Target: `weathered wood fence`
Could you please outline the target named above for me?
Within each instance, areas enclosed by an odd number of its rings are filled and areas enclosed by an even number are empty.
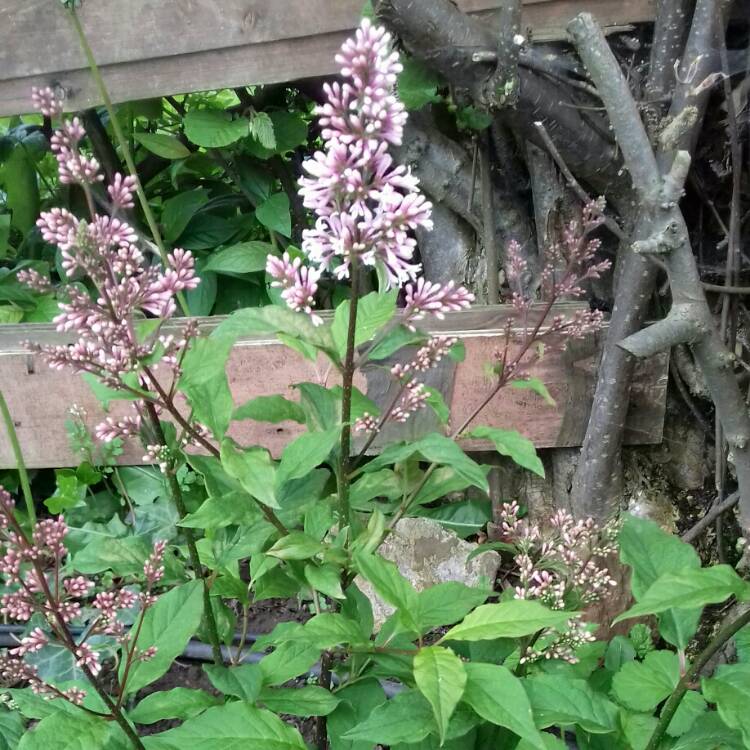
[[[334,54],[349,31],[357,25],[365,0],[86,0],[78,13],[113,99],[119,102],[216,88],[290,81],[335,73]],[[28,112],[31,86],[50,85],[64,88],[71,109],[83,108],[100,102],[73,29],[59,0],[0,0],[0,115]],[[563,38],[565,25],[577,13],[589,9],[603,26],[611,30],[654,19],[655,0],[523,0],[523,25],[536,41]],[[493,15],[501,0],[457,0],[461,9],[486,17]]]
[[[103,419],[104,413],[81,375],[51,369],[38,357],[25,351],[22,342],[28,339],[46,343],[66,341],[51,325],[0,326],[0,379],[28,465],[32,467],[57,467],[77,464],[81,459],[71,451],[64,424],[73,403],[84,408],[90,428]],[[552,406],[531,391],[505,388],[482,413],[481,423],[519,431],[540,447],[571,447],[580,445],[585,432],[596,377],[600,338],[595,336],[563,346],[560,335],[549,335],[543,357],[533,365],[530,374],[543,380],[557,404]],[[446,357],[428,376],[427,384],[440,390],[451,409],[453,420],[458,424],[478,404],[491,385],[484,368],[493,351],[503,346],[504,326],[513,309],[508,306],[492,306],[448,315],[444,321],[431,321],[430,330],[460,337],[466,348],[465,361],[456,363]],[[304,381],[332,382],[333,375],[322,361],[318,367],[269,337],[252,337],[239,340],[232,352],[226,371],[237,406],[254,397],[281,393],[295,400],[294,384]],[[630,444],[656,443],[661,441],[667,380],[666,354],[639,362],[633,387],[626,439]],[[229,433],[243,444],[263,444],[276,453],[302,428],[295,423],[270,424],[251,421],[235,422]],[[374,368],[354,383],[379,405],[390,402],[381,368]],[[409,439],[437,426],[429,420],[429,410],[422,410],[420,418],[408,421],[397,436]],[[0,434],[0,469],[16,465],[7,437]],[[120,458],[121,463],[141,463],[143,450],[134,439]],[[116,415],[129,407],[123,402],[111,402],[111,414]],[[204,331],[222,320],[212,317],[201,322]],[[490,446],[473,440],[464,446],[470,449],[484,449]],[[570,312],[576,305],[562,304],[556,312]]]

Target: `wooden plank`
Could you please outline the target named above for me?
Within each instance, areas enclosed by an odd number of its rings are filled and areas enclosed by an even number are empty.
[[[29,467],[56,467],[74,465],[79,461],[70,449],[64,426],[69,408],[76,403],[87,411],[87,424],[92,428],[104,415],[81,376],[49,369],[39,358],[26,352],[20,342],[29,339],[47,343],[66,340],[47,325],[0,326],[0,378]],[[597,336],[563,350],[559,336],[549,336],[544,358],[532,366],[530,374],[544,381],[558,405],[552,406],[528,391],[506,388],[490,404],[481,417],[482,424],[518,430],[533,440],[539,448],[579,446],[585,434],[601,343]],[[468,415],[490,388],[483,366],[503,343],[503,327],[512,310],[507,306],[492,306],[448,315],[444,321],[432,321],[429,330],[461,337],[466,349],[466,360],[430,374],[451,408],[455,425]],[[302,359],[276,341],[258,337],[241,338],[233,350],[226,370],[236,404],[257,396],[279,393],[296,399],[293,384],[304,381],[333,384],[329,368]],[[626,441],[632,444],[660,443],[664,416],[667,376],[666,355],[639,362],[634,382]],[[299,425],[287,422],[277,425],[245,421],[233,424],[230,434],[242,444],[263,444],[276,455],[301,430]],[[356,385],[381,404],[388,403],[389,393],[382,380],[369,374],[367,378],[359,373]],[[436,425],[415,419],[388,437],[413,438]],[[0,434],[0,469],[14,466],[13,455],[6,436]],[[123,463],[141,463],[143,451],[135,441],[130,441],[121,459]],[[465,447],[472,450],[488,449],[488,444],[470,440]],[[114,402],[111,411],[113,415],[127,412],[127,405]],[[202,328],[210,328],[221,319],[211,318]],[[576,309],[574,305],[560,305],[561,311]]]
[[[280,82],[335,73],[334,53],[360,18],[362,0],[113,0],[86,1],[79,14],[115,102],[230,86]],[[4,50],[0,79],[0,115],[28,111],[31,85],[54,85],[66,90],[71,110],[100,103],[64,9],[46,0],[0,0],[0,49]],[[591,9],[606,28],[654,20],[654,0],[525,0],[523,23],[537,40],[565,37],[564,26],[578,12]],[[500,6],[500,0],[458,0],[464,10],[480,14],[484,23],[492,17],[486,12]],[[52,50],[53,54],[38,55],[39,49]]]

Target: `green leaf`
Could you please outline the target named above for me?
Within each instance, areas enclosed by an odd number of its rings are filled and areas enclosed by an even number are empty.
[[[229,667],[213,664],[205,664],[203,668],[211,683],[222,694],[236,697],[253,703],[260,696],[263,680],[263,674],[259,664],[246,664],[238,666]]]
[[[355,346],[358,347],[371,340],[380,329],[391,320],[396,310],[397,289],[383,293],[373,292],[366,295],[358,301],[355,334]],[[350,301],[346,300],[337,307],[331,329],[332,335],[339,355],[342,359],[346,352],[347,337],[350,314]]]
[[[446,425],[448,424],[450,417],[450,408],[446,403],[442,393],[435,388],[429,387],[425,387],[425,391],[428,395],[426,402],[433,410],[437,416],[441,424]]]
[[[276,487],[280,488],[288,481],[303,477],[328,459],[329,455],[340,438],[340,427],[334,427],[325,431],[304,433],[287,445],[282,453],[276,480]]]
[[[702,691],[705,698],[710,702],[716,704],[717,710],[725,724],[730,728],[740,732],[746,747],[750,747],[750,712],[747,707],[750,703],[750,665],[744,664],[736,664],[721,666],[713,678],[702,680]]]
[[[208,427],[217,439],[221,439],[229,426],[234,405],[226,373],[226,365],[234,341],[230,338],[220,338],[208,337],[194,339],[183,360],[182,371],[179,381],[179,388],[185,395],[193,411],[194,418]]]
[[[430,704],[437,724],[441,744],[444,743],[449,721],[462,697],[467,678],[462,661],[449,649],[439,646],[429,646],[420,649],[414,658],[414,678],[417,687]]]
[[[141,575],[143,565],[151,551],[150,545],[144,536],[136,536],[117,538],[102,536],[95,536],[87,543],[85,547],[75,554],[72,561],[72,567],[77,571],[84,574],[91,575],[110,570],[118,576]]]
[[[405,325],[399,325],[391,330],[374,346],[368,357],[368,360],[382,360],[390,356],[405,346],[411,345],[424,342],[425,338],[425,334],[409,330]]]
[[[368,637],[363,636],[362,630],[356,622],[339,613],[324,612],[311,618],[303,627],[302,636],[306,642],[320,650],[333,648],[345,644],[359,644],[368,641]]]
[[[375,708],[385,702],[385,695],[379,682],[371,677],[351,683],[336,693],[341,702],[336,710],[329,715],[327,722],[328,737],[332,750],[372,750],[372,743],[343,739],[343,735],[370,716]]]
[[[514,599],[494,604],[481,605],[464,618],[462,622],[452,628],[443,636],[442,641],[456,640],[463,641],[488,640],[499,638],[517,638],[530,635],[546,628],[565,628],[569,619],[576,613],[549,610],[537,601]]]
[[[204,109],[202,110],[191,110],[185,116],[183,121],[184,131],[187,138],[196,145],[208,148],[221,148],[232,144],[249,134],[249,121],[243,117],[233,119],[228,113],[218,110]]]
[[[746,746],[743,742],[741,734],[735,730],[728,727],[716,712],[708,712],[693,724],[692,728],[678,739],[671,746],[671,750],[745,750]]]
[[[3,707],[0,711],[0,750],[16,750],[20,740],[25,731],[25,727],[20,713],[16,710],[9,710]]]
[[[137,133],[132,137],[149,151],[163,158],[172,160],[185,158],[191,155],[190,150],[176,137],[172,135],[157,133]]]
[[[519,389],[525,389],[532,390],[543,398],[549,405],[554,406],[557,404],[542,381],[537,378],[528,378],[526,379],[512,380],[509,385],[514,388]]]
[[[664,573],[676,573],[686,569],[696,569],[701,567],[700,559],[692,546],[683,542],[677,537],[667,533],[652,521],[634,516],[626,516],[619,536],[620,560],[632,568],[631,589],[636,600],[639,601],[649,587]],[[674,610],[663,613],[660,618],[660,633],[670,643],[684,650],[696,631],[701,612],[699,608],[692,610]]]
[[[264,685],[279,685],[308,672],[320,657],[320,649],[303,642],[289,642],[281,645],[272,652],[266,655],[260,663]]]
[[[69,713],[65,711],[58,711],[46,717],[35,727],[24,734],[18,746],[18,750],[87,750],[105,750],[107,737],[109,733],[109,723],[103,719],[85,713],[81,710],[75,713]]]
[[[291,237],[291,220],[289,199],[286,193],[280,192],[271,195],[267,200],[257,207],[255,214],[258,221],[267,228],[286,237]]]
[[[522,436],[518,432],[483,426],[478,426],[466,435],[471,438],[488,440],[492,442],[499,453],[509,457],[518,465],[531,471],[541,477],[545,476],[544,466],[538,456],[532,441]]]
[[[506,727],[539,750],[546,750],[541,736],[534,723],[530,702],[521,682],[513,673],[504,666],[478,663],[467,663],[465,667],[467,678],[463,699],[478,715],[496,725]]]
[[[142,662],[137,660],[132,664],[126,688],[128,694],[132,694],[162,676],[182,652],[190,639],[198,629],[203,611],[202,594],[202,581],[195,580],[172,589],[159,597],[157,601],[145,614],[138,642],[139,648],[144,649],[154,645],[157,650],[155,655],[151,660]],[[121,662],[120,680],[124,666]]]
[[[413,743],[422,740],[435,730],[434,718],[429,704],[421,694],[412,690],[405,690],[374,709],[370,715],[346,733],[343,739],[358,740],[385,745],[392,745],[401,742]]]
[[[276,424],[288,420],[304,424],[306,419],[304,411],[300,405],[279,395],[261,396],[250,400],[235,410],[232,416],[233,421],[249,419]]]
[[[484,603],[491,592],[489,589],[473,588],[457,581],[447,581],[430,587],[417,594],[417,620],[421,630],[426,632],[433,628],[454,623],[460,620],[473,609]]]
[[[266,554],[284,560],[305,560],[315,556],[324,549],[323,545],[315,539],[302,532],[294,531],[280,539],[268,550]]]
[[[700,718],[702,722],[707,710],[707,705],[705,700],[701,694],[692,690],[688,690],[685,694],[669,724],[667,730],[667,734],[672,737],[678,737],[688,732]]]
[[[276,149],[276,139],[272,120],[268,113],[260,111],[261,112],[255,112],[250,120],[249,129],[250,135],[256,139],[264,148],[271,150]]]
[[[429,518],[436,521],[462,538],[475,534],[492,520],[492,512],[491,501],[473,500],[449,502],[430,508],[414,508],[410,515]]]
[[[287,725],[271,712],[257,708],[242,700],[209,709],[199,716],[184,723],[180,726],[157,735],[142,739],[147,750],[217,750],[247,750],[251,748],[266,750],[307,750],[307,746],[298,731],[293,727]]]
[[[177,524],[183,528],[218,529],[231,525],[251,525],[259,520],[259,514],[256,506],[245,493],[232,492],[225,495],[208,497],[195,512],[187,515]]]
[[[326,716],[333,712],[340,703],[340,699],[321,687],[315,686],[306,686],[299,688],[264,688],[258,699],[270,710],[276,713],[280,713],[303,717],[316,716]]]
[[[70,510],[83,502],[87,492],[87,488],[86,484],[80,481],[75,471],[71,469],[59,469],[55,471],[55,476],[57,488],[53,496],[47,499],[44,504],[50,512],[55,515],[59,514],[64,510]]]
[[[339,568],[333,565],[326,565],[320,566],[311,564],[307,564],[304,570],[305,578],[312,588],[333,599],[344,599],[345,595],[341,587],[341,574]]]
[[[222,465],[229,476],[238,480],[243,488],[252,496],[269,507],[276,509],[280,508],[274,489],[276,477],[276,466],[266,449],[258,447],[242,449],[230,438],[225,438],[221,444],[220,452]]]
[[[609,643],[605,655],[605,668],[612,672],[616,672],[625,664],[634,660],[636,656],[636,651],[629,639],[620,635],[616,635]]]
[[[671,651],[654,651],[647,655],[643,662],[631,661],[624,664],[614,676],[612,683],[612,695],[623,705],[636,711],[649,712],[653,711],[657,705],[672,693],[680,677],[678,656]]]
[[[621,716],[622,732],[628,743],[629,750],[645,750],[656,726],[658,722],[657,718],[650,714],[634,713],[622,711]]]
[[[594,734],[614,732],[617,728],[618,708],[603,695],[593,691],[586,681],[578,679],[572,679],[559,674],[541,674],[524,680],[524,685],[529,696],[537,728],[544,728],[555,725],[576,725],[585,731]]]
[[[207,191],[203,188],[180,193],[165,201],[162,213],[162,222],[164,229],[164,238],[167,243],[171,244],[180,236],[191,219],[199,209],[207,203],[209,199]]]
[[[211,254],[202,270],[223,274],[240,274],[251,273],[265,270],[268,255],[273,253],[273,246],[267,243],[259,241],[249,241],[230,246]]]
[[[516,546],[505,542],[490,542],[478,545],[467,555],[467,562],[486,552],[492,551],[509,552],[515,554],[517,550]]]
[[[299,112],[292,112],[280,110],[268,113],[273,127],[276,144],[272,149],[264,146],[257,140],[251,140],[244,144],[246,150],[251,154],[261,159],[267,159],[276,154],[282,155],[307,143],[307,137],[308,125]]]
[[[638,603],[615,619],[615,623],[630,618],[659,613],[675,608],[690,609],[721,602],[732,596],[744,601],[750,598],[750,586],[740,578],[730,565],[716,565],[715,566],[661,575],[640,597]]]
[[[354,556],[354,564],[359,573],[372,584],[378,595],[385,601],[398,609],[403,617],[405,617],[407,626],[411,625],[415,631],[420,630],[414,618],[418,604],[417,594],[410,583],[399,571],[395,564],[377,555],[357,551]]]
[[[148,695],[139,702],[136,707],[128,712],[128,716],[134,723],[149,725],[165,719],[177,719],[184,720],[192,718],[207,709],[220,703],[221,699],[202,690],[177,687],[167,691],[160,691]]]
[[[407,110],[417,110],[429,103],[440,101],[437,90],[441,82],[439,77],[433,70],[417,60],[410,57],[402,60],[403,69],[398,78],[398,95]]]

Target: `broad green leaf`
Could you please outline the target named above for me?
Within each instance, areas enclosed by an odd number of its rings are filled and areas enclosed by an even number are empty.
[[[10,710],[3,707],[0,711],[0,750],[16,750],[19,742],[25,731],[24,723],[20,713],[16,710]]]
[[[612,672],[616,672],[625,664],[634,660],[636,656],[636,652],[632,644],[629,639],[621,635],[617,635],[608,643],[605,655],[605,660],[604,664],[606,669]]]
[[[692,546],[683,542],[677,537],[667,533],[652,521],[634,516],[626,516],[619,536],[620,560],[632,568],[631,587],[635,600],[639,601],[649,587],[663,574],[680,572],[685,569],[696,569],[701,567],[700,559]],[[684,650],[697,629],[701,612],[698,608],[691,610],[673,610],[663,613],[660,617],[660,634],[670,643]]]
[[[258,447],[242,449],[229,437],[222,441],[220,450],[222,465],[228,475],[238,480],[243,488],[251,495],[264,504],[272,508],[280,508],[274,490],[277,468],[266,449]]]
[[[272,195],[256,209],[255,215],[258,221],[270,230],[278,233],[288,238],[291,237],[291,220],[289,199],[286,193],[280,192]]]
[[[145,537],[139,536],[116,538],[105,536],[96,536],[72,557],[72,568],[80,573],[91,575],[110,570],[118,576],[138,575],[142,573],[143,565],[151,551],[151,547]]]
[[[750,665],[744,664],[733,664],[720,667],[713,678],[703,679],[702,684],[702,692],[707,701],[716,704],[717,710],[722,720],[728,727],[741,733],[746,747],[750,747],[750,712],[747,707],[750,703]]]
[[[225,495],[208,497],[196,511],[187,515],[179,521],[178,525],[185,528],[212,529],[217,529],[232,525],[251,525],[259,520],[259,512],[256,506],[244,492],[231,492]]]
[[[267,243],[259,241],[249,241],[230,246],[211,254],[203,267],[203,271],[208,271],[223,274],[241,274],[257,272],[265,269],[268,255],[273,253],[273,246]]]
[[[462,538],[475,534],[492,520],[492,509],[490,501],[474,499],[454,502],[449,502],[433,507],[428,508],[422,507],[414,508],[410,515],[429,518],[436,521]]]
[[[341,409],[340,398],[330,389],[315,383],[305,383],[295,385],[300,394],[300,404],[305,413],[307,426],[312,431],[325,431],[340,425],[340,413]]]
[[[442,394],[438,389],[430,387],[425,387],[425,392],[429,395],[426,400],[426,404],[431,407],[437,416],[441,424],[446,425],[448,424],[450,417],[450,408],[446,403]]]
[[[207,203],[209,199],[208,192],[203,188],[179,193],[171,198],[167,199],[164,203],[161,220],[164,228],[164,238],[167,243],[173,243],[182,233],[187,225],[198,210]]]
[[[405,690],[374,709],[370,715],[346,733],[343,739],[358,740],[385,745],[392,745],[401,742],[413,743],[422,740],[436,729],[430,705],[420,693],[412,690]]]
[[[81,710],[75,713],[60,711],[50,714],[32,729],[26,732],[18,745],[18,750],[78,750],[105,750],[107,737],[109,733],[109,723],[102,718],[85,713]]]
[[[222,702],[221,699],[202,690],[177,687],[167,691],[159,691],[146,696],[132,710],[128,711],[128,717],[137,724],[152,724],[165,719],[176,719],[185,720],[196,716],[203,711]]]
[[[670,651],[654,651],[647,655],[643,662],[631,661],[624,664],[614,676],[612,683],[612,695],[623,705],[636,711],[651,712],[662,701],[672,693],[680,677],[678,656]]]
[[[509,552],[515,554],[517,550],[516,546],[505,542],[490,542],[478,545],[467,555],[467,562],[486,552],[494,551]]]
[[[264,148],[272,150],[276,148],[276,139],[272,120],[268,113],[261,111],[254,113],[250,120],[249,127],[250,135],[254,137]]]
[[[297,730],[281,721],[275,714],[242,701],[238,701],[209,709],[197,717],[186,721],[180,726],[142,740],[147,750],[215,750],[247,750],[251,748],[266,750],[307,750],[307,746]]]
[[[230,338],[220,338],[209,337],[195,339],[183,359],[182,372],[179,381],[179,388],[185,394],[192,409],[194,418],[208,427],[217,439],[221,439],[229,426],[234,405],[226,373],[226,365],[234,341]]]
[[[275,713],[280,713],[303,717],[316,716],[326,716],[333,712],[340,703],[340,699],[324,688],[310,685],[299,688],[264,688],[258,699],[267,708]]]
[[[154,657],[148,661],[134,661],[128,677],[126,689],[128,694],[132,694],[162,676],[181,653],[198,628],[203,613],[202,590],[202,581],[195,580],[172,589],[159,597],[157,601],[145,614],[138,641],[139,648],[144,649],[153,646],[157,649]],[[120,675],[121,680],[124,666],[121,662]]]
[[[426,632],[435,627],[446,625],[457,622],[476,607],[484,603],[491,591],[487,589],[473,588],[457,581],[447,581],[427,588],[417,594],[417,603],[416,616],[421,631]]]
[[[289,534],[279,539],[267,552],[268,555],[284,560],[306,560],[320,553],[324,548],[320,542],[306,534],[298,531],[294,531]]]
[[[398,95],[407,110],[417,110],[429,103],[440,101],[437,90],[441,82],[439,76],[429,67],[411,56],[403,60],[403,69],[398,78]]]
[[[430,503],[452,493],[466,489],[470,484],[469,480],[462,474],[457,473],[451,466],[440,466],[430,474],[426,481],[415,497],[413,501],[414,506]],[[486,467],[480,467],[484,472]]]
[[[386,698],[380,683],[376,679],[368,678],[353,683],[338,691],[336,695],[341,702],[334,712],[328,716],[327,725],[328,735],[332,750],[372,750],[372,742],[342,739],[344,734],[348,731],[369,717],[375,708],[385,702]]]
[[[120,400],[127,401],[138,400],[143,395],[148,395],[148,392],[138,387],[137,376],[133,377],[134,374],[127,374],[121,379],[124,383],[135,390],[135,394],[129,391],[112,389],[106,386],[95,376],[89,373],[83,373],[82,377],[106,412],[109,408],[110,401]]]
[[[549,405],[553,406],[557,405],[555,401],[552,397],[547,388],[541,380],[537,378],[530,378],[526,379],[511,380],[509,385],[514,388],[531,390],[541,396]]]
[[[288,481],[306,476],[310,472],[328,459],[329,455],[340,438],[340,428],[334,427],[325,431],[304,433],[287,445],[282,453],[276,478],[276,487],[280,488]]]
[[[418,453],[427,461],[449,466],[470,485],[475,486],[486,492],[489,490],[485,472],[479,465],[466,455],[462,449],[451,439],[436,433],[432,433],[419,440],[407,443],[397,443],[388,446],[362,469],[366,472],[372,472],[405,460]]]
[[[616,618],[614,622],[650,614],[656,614],[672,609],[686,609],[701,608],[708,604],[719,603],[733,596],[741,600],[750,599],[750,586],[740,578],[730,565],[716,565],[711,567],[663,574],[640,596],[638,602],[627,611]]]
[[[462,699],[482,718],[494,724],[507,728],[529,743],[530,747],[546,750],[541,736],[535,725],[530,702],[521,682],[511,671],[504,666],[478,663],[466,663],[465,670],[468,678]]]
[[[706,701],[700,693],[692,690],[688,690],[683,697],[678,707],[667,728],[667,734],[672,737],[679,737],[689,731],[696,723],[702,722],[706,715],[707,707]]]
[[[320,657],[320,649],[301,642],[290,642],[282,644],[272,652],[264,657],[260,663],[264,685],[280,685],[308,672]]]
[[[333,565],[324,565],[320,566],[311,564],[306,564],[304,570],[305,578],[312,588],[333,599],[344,599],[345,595],[341,587],[341,574],[339,568]]]
[[[741,734],[725,724],[719,714],[712,712],[707,712],[700,720],[695,722],[690,730],[675,741],[670,750],[744,750],[747,746],[743,743]]]
[[[594,734],[614,732],[617,728],[618,708],[602,694],[594,691],[585,680],[573,679],[557,674],[541,674],[524,680],[524,686],[529,697],[537,727],[544,728],[555,725],[576,725],[585,731]]]
[[[358,301],[355,334],[355,346],[358,347],[371,339],[393,317],[396,307],[397,289],[384,293],[372,292],[363,297]],[[341,358],[345,356],[350,313],[350,303],[347,299],[337,307],[331,328],[331,332],[338,352]]]
[[[223,665],[205,664],[203,668],[211,683],[217,690],[225,695],[233,696],[253,703],[260,694],[263,682],[263,674],[259,664],[245,664],[237,666],[227,667]]]
[[[537,453],[532,441],[522,436],[518,432],[483,426],[479,426],[471,430],[466,436],[471,438],[487,440],[491,441],[500,454],[510,457],[516,464],[533,472],[541,477],[545,476],[544,467]]]
[[[303,627],[303,635],[311,645],[321,650],[328,649],[345,644],[358,644],[368,641],[367,637],[363,636],[361,627],[354,621],[338,613],[324,613],[312,617]]]
[[[234,411],[232,419],[236,421],[248,419],[276,424],[288,420],[304,424],[305,420],[305,412],[297,402],[291,401],[279,395],[256,397],[246,402]]]
[[[414,679],[417,687],[430,704],[438,729],[441,744],[444,743],[449,721],[462,697],[467,678],[463,663],[451,650],[440,646],[429,646],[420,649],[414,658]]]
[[[576,614],[571,612],[550,610],[537,601],[514,599],[494,604],[486,604],[478,607],[464,618],[462,622],[452,628],[443,636],[442,641],[456,640],[461,641],[489,640],[497,638],[515,638],[531,635],[547,628],[565,628],[569,619]]]
[[[644,713],[633,713],[626,711],[621,711],[621,717],[622,733],[627,741],[629,750],[645,750],[656,726],[659,720],[650,714]]]
[[[185,116],[183,121],[184,131],[187,138],[196,145],[208,148],[221,148],[232,144],[249,134],[249,121],[243,117],[234,119],[224,111],[209,109],[202,110],[191,110]]]
[[[191,155],[190,151],[176,136],[160,133],[137,133],[132,137],[149,151],[163,158],[172,160],[185,158]]]
[[[267,159],[276,154],[283,155],[307,143],[307,135],[308,125],[299,112],[291,112],[284,110],[279,110],[268,113],[272,125],[276,143],[273,148],[264,147],[259,139],[248,140],[244,145],[246,151],[260,159]]]
[[[391,356],[405,346],[424,343],[425,339],[425,334],[416,331],[412,331],[402,324],[392,329],[379,340],[373,347],[368,356],[368,360],[381,360]]]
[[[399,610],[405,624],[418,632],[419,628],[415,618],[418,600],[416,592],[409,582],[399,571],[397,566],[392,562],[386,560],[378,555],[361,552],[356,552],[354,558],[354,563],[357,570],[366,580],[370,582],[379,596],[385,601]]]

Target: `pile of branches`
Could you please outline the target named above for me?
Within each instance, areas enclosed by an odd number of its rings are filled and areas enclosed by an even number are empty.
[[[418,238],[427,278],[468,282],[480,298],[493,303],[502,298],[505,250],[513,240],[519,245],[530,269],[524,283],[541,297],[543,289],[537,274],[546,245],[559,241],[565,217],[595,196],[606,197],[607,220],[601,236],[615,263],[611,279],[591,290],[591,303],[608,310],[610,318],[588,429],[572,487],[571,500],[576,515],[607,518],[620,502],[621,450],[635,360],[672,349],[672,374],[700,420],[715,418],[720,504],[736,482],[742,529],[750,531],[750,418],[742,385],[750,366],[750,352],[741,332],[746,327],[750,241],[749,8],[726,0],[658,0],[655,24],[605,36],[594,15],[582,12],[567,26],[568,42],[534,44],[522,24],[520,0],[506,0],[492,17],[469,16],[449,0],[373,0],[374,11],[411,58],[438,76],[447,93],[441,103],[427,105],[411,117],[400,159],[411,163],[435,206],[436,232]],[[445,126],[445,100],[484,113],[488,127],[470,134]]]

